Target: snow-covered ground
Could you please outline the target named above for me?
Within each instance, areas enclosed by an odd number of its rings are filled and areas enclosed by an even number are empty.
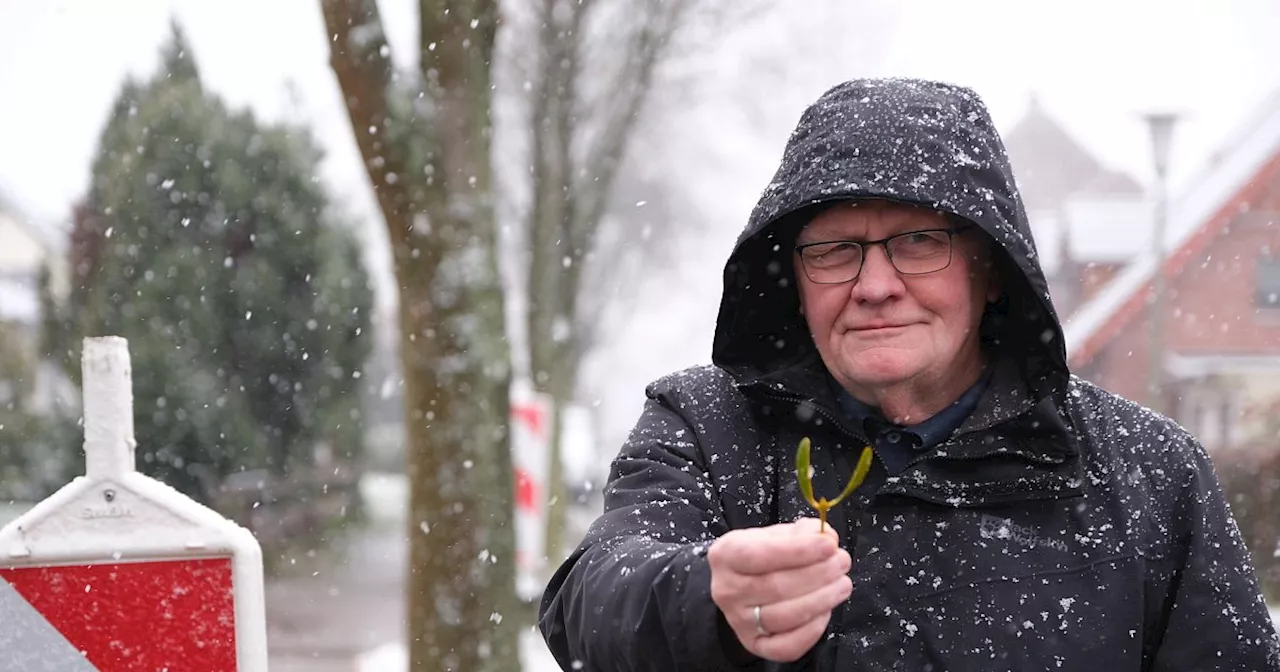
[[[369,474],[362,480],[361,489],[374,524],[398,532],[403,526],[407,512],[407,487],[402,474]],[[401,641],[393,639],[359,655],[356,668],[357,672],[406,672],[408,668],[407,646]],[[560,668],[552,657],[539,633],[532,627],[521,635],[522,672],[559,672]],[[394,548],[384,553],[366,553],[358,564],[373,563],[384,566],[378,572],[396,577],[403,575],[406,561],[407,548],[397,534],[392,534]]]
[[[357,672],[406,672],[408,668],[407,648],[401,643],[390,643],[369,652],[357,661]],[[551,656],[539,634],[531,629],[521,634],[522,672],[560,672],[560,668]]]

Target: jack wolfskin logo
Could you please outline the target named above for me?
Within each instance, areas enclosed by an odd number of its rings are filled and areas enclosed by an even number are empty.
[[[1032,527],[1015,525],[1010,518],[1001,518],[985,514],[981,518],[979,526],[980,537],[987,539],[998,539],[1012,541],[1031,549],[1042,546],[1063,552],[1067,551],[1067,546],[1062,540],[1041,537],[1038,530]]]

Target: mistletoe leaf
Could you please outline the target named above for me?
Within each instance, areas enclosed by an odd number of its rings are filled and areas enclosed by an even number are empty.
[[[796,471],[800,489],[807,503],[813,508],[821,511],[820,504],[814,499],[811,477],[811,469],[810,454],[811,446],[810,441],[806,436],[800,442],[796,455]]]
[[[863,449],[858,463],[851,477],[844,490],[835,499],[831,501],[831,505],[833,506],[843,500],[854,491],[863,483],[871,465],[873,454],[871,446],[867,446]]]

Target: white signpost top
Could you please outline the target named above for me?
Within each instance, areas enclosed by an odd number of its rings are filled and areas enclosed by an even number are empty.
[[[82,366],[83,375],[86,472],[0,530],[0,564],[25,564],[130,558],[187,558],[193,553],[244,555],[261,559],[261,550],[251,532],[161,482],[137,472],[135,464],[131,367],[126,339],[112,336],[85,339]]]
[[[117,336],[85,340],[82,360],[86,467],[87,476],[92,479],[117,479],[136,471],[131,363],[126,339]]]
[[[77,477],[0,530],[0,580],[7,570],[11,583],[23,568],[49,568],[74,574],[73,569],[123,563],[148,574],[139,586],[162,582],[176,591],[210,591],[211,599],[224,599],[229,588],[233,597],[234,614],[193,613],[160,615],[168,619],[192,619],[197,622],[233,616],[236,671],[266,671],[267,655],[261,548],[252,533],[171,487],[136,471],[131,366],[127,340],[117,337],[85,338],[82,362],[86,475]],[[196,578],[210,562],[229,563],[228,581]],[[67,600],[57,617],[64,618],[76,608]],[[184,646],[175,640],[170,648]]]

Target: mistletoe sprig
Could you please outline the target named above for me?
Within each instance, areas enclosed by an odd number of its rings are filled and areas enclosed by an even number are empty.
[[[820,532],[824,530],[827,512],[843,500],[862,484],[871,466],[873,452],[870,446],[864,447],[855,470],[843,491],[833,501],[825,498],[815,499],[813,492],[810,458],[811,445],[809,437],[805,437],[800,442],[796,456],[796,470],[800,489],[807,503],[819,513],[820,521]]]

